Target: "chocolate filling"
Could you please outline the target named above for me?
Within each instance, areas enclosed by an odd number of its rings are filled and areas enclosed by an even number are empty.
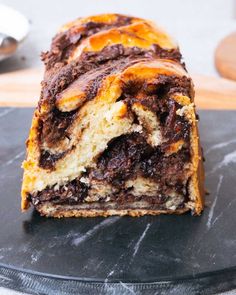
[[[61,139],[63,134],[63,138],[68,137],[66,138],[70,139],[70,133],[67,132],[68,127],[70,126],[73,121],[75,116],[76,116],[76,111],[66,112],[60,112],[58,109],[54,108],[48,115],[47,119],[44,123],[42,122],[43,125],[40,133],[39,142],[46,142],[51,144],[49,145],[53,145],[58,142],[57,141]]]
[[[144,137],[138,133],[134,133],[129,135],[123,135],[117,138],[112,140],[109,144],[109,148],[104,151],[97,161],[97,169],[91,171],[89,177],[101,181],[105,181],[114,185],[120,186],[126,180],[130,178],[133,174],[137,172],[138,168],[137,166],[144,160],[142,159],[148,158],[152,152],[152,147],[148,145]]]
[[[29,198],[33,204],[34,205],[36,205],[43,202],[50,201],[54,203],[63,203],[72,204],[82,202],[87,195],[88,187],[79,181],[79,180],[75,179],[67,184],[67,185],[59,187],[59,189],[56,189],[55,186],[51,188],[47,188],[42,191],[37,193],[38,194],[30,195]]]
[[[180,61],[181,57],[178,49],[174,49],[168,50],[160,48],[158,45],[153,46],[151,49],[147,50],[136,47],[125,47],[120,44],[115,44],[117,45],[108,46],[97,52],[83,52],[80,57],[64,67],[56,73],[51,73],[42,83],[42,89],[39,107],[44,103],[47,103],[52,106],[55,102],[56,96],[78,78],[85,79],[90,76],[94,71],[103,74],[104,72],[108,75],[122,70],[139,61],[157,58],[166,58]],[[93,95],[97,95],[95,91]]]
[[[190,123],[183,117],[176,114],[177,110],[182,107],[170,97],[175,93],[180,93],[191,98],[193,94],[191,80],[187,77],[160,75],[150,81],[132,80],[122,85],[122,95],[117,99],[123,101],[128,107],[128,111],[134,118],[134,123],[139,125],[138,118],[132,107],[134,103],[138,102],[156,114],[160,127],[161,134],[164,141],[160,146],[154,147],[148,144],[148,131],[144,129],[142,133],[125,134],[113,139],[108,143],[108,147],[97,159],[97,168],[88,168],[83,176],[89,181],[85,183],[80,181],[80,177],[61,186],[48,187],[41,191],[28,196],[29,200],[37,207],[48,202],[57,205],[79,205],[87,202],[86,198],[93,196],[97,188],[95,184],[114,189],[114,193],[102,194],[98,201],[94,201],[90,205],[96,207],[97,203],[103,205],[97,209],[108,208],[112,203],[118,204],[119,209],[128,208],[134,202],[144,201],[149,204],[148,209],[166,209],[165,205],[172,197],[174,192],[177,196],[184,196],[177,208],[184,208],[184,203],[189,200],[188,184],[189,182],[188,165],[191,161],[190,144]],[[68,153],[69,149],[58,154],[49,152],[51,148],[60,146],[60,141],[66,139],[70,140],[70,128],[77,116],[82,105],[75,110],[68,112],[62,112],[56,108],[56,102],[62,97],[62,92],[70,86],[78,87],[85,95],[84,104],[96,96],[103,80],[110,75],[119,73],[138,62],[159,59],[167,59],[175,61],[183,66],[178,48],[167,50],[154,43],[148,50],[136,47],[124,47],[121,43],[106,47],[98,52],[84,52],[76,59],[68,63],[68,59],[75,48],[86,38],[101,31],[130,24],[133,18],[118,15],[116,21],[112,23],[102,23],[90,22],[80,25],[75,25],[64,32],[59,33],[53,40],[50,51],[42,54],[46,69],[38,109],[40,113],[38,132],[38,140],[41,151],[39,161],[39,166],[45,169],[51,170],[55,169],[55,164]],[[131,180],[131,184],[138,176],[155,183],[156,196],[144,195],[136,195],[134,186],[127,188],[127,181]],[[166,153],[172,144],[182,139],[184,143],[180,150],[172,154]],[[47,149],[42,148],[47,145]]]
[[[189,142],[186,140],[186,147],[181,149],[179,152],[166,157],[162,146],[154,148],[147,144],[145,137],[138,133],[123,135],[111,141],[108,146],[107,150],[103,152],[97,161],[97,169],[92,169],[87,171],[85,176],[89,178],[91,182],[106,184],[110,184],[117,189],[115,193],[108,197],[110,202],[114,201],[120,204],[142,200],[152,204],[160,204],[164,209],[164,204],[169,198],[169,193],[174,192],[184,196],[184,201],[178,206],[182,206],[188,199],[188,184],[185,172],[186,171],[185,164],[190,162]],[[41,204],[48,201],[54,204],[66,204],[73,205],[85,202],[85,198],[89,195],[90,186],[79,181],[78,178],[67,184],[58,188],[54,187],[45,189],[33,195],[29,196],[30,201],[35,205]],[[136,196],[132,194],[132,188],[125,188],[125,181],[135,178],[137,175],[151,179],[156,182],[159,190],[155,197],[147,196]],[[101,198],[98,202],[104,202],[105,198]]]
[[[68,58],[72,50],[79,45],[82,40],[101,31],[130,24],[133,18],[125,16],[116,15],[116,20],[112,23],[89,22],[81,25],[75,25],[67,30],[56,35],[52,42],[51,50],[41,55],[46,67],[45,77],[42,86],[41,97],[38,107],[40,112],[43,105],[44,112],[41,112],[38,132],[39,145],[43,142],[48,148],[52,148],[62,140],[66,138],[70,139],[70,135],[68,130],[75,118],[78,110],[70,112],[61,112],[56,108],[55,103],[62,91],[75,81],[80,81],[84,91],[86,98],[83,103],[94,98],[104,78],[109,75],[119,72],[132,65],[140,61],[161,58],[174,60],[181,63],[181,55],[178,48],[172,49],[164,49],[154,43],[150,49],[144,49],[136,47],[125,47],[121,44],[117,44],[105,47],[100,52],[83,52],[80,57],[68,64]],[[136,81],[135,83],[140,85],[144,84],[144,93],[151,93],[159,87],[158,93],[165,92],[170,94],[173,91],[178,91],[191,96],[191,84],[190,79],[186,78],[160,76],[157,78],[156,85],[146,85],[145,82]],[[56,161],[65,155],[67,150],[60,154],[54,154],[42,149],[39,164],[42,168],[49,169],[53,169]],[[128,94],[134,91],[135,87],[124,84],[124,95],[128,101]],[[149,96],[144,96],[143,103],[150,104]]]
[[[51,154],[50,152],[43,150],[41,150],[41,152],[39,162],[39,166],[43,168],[44,169],[53,169],[54,166],[57,160],[61,159],[65,155],[64,151],[63,153],[55,154]]]
[[[42,53],[42,59],[44,62],[47,70],[51,69],[58,63],[62,63],[62,65],[66,63],[71,51],[75,48],[80,44],[82,40],[92,35],[105,30],[130,24],[133,18],[127,16],[117,15],[117,19],[114,23],[94,22],[91,21],[81,25],[80,26],[76,25],[63,32],[59,33],[53,38],[51,48],[49,52]]]
[[[133,176],[140,175],[146,178],[152,178],[155,182],[159,183],[162,189],[162,193],[170,188],[182,193],[182,184],[186,176],[184,174],[185,166],[190,160],[189,142],[186,142],[186,147],[182,148],[180,151],[167,157],[163,151],[166,147],[166,143],[162,146],[154,148],[148,145],[144,137],[138,133],[134,133],[129,135],[123,135],[111,141],[108,148],[98,159],[97,164],[97,168],[91,171],[89,175],[90,178],[109,183],[114,186],[121,187],[127,179],[132,179]],[[183,171],[180,175],[179,171]]]
[[[190,148],[190,124],[181,116],[176,115],[176,110],[182,107],[172,99],[166,99],[166,93],[162,99],[163,93],[155,95],[151,93],[153,99],[140,101],[144,104],[151,101],[149,108],[157,114],[161,119],[161,131],[163,136],[167,138],[160,146],[154,148],[147,143],[146,138],[146,134],[135,133],[123,135],[111,140],[108,145],[108,148],[98,157],[96,169],[88,169],[85,176],[89,178],[91,183],[96,182],[111,185],[117,188],[116,193],[108,197],[112,201],[121,204],[137,201],[145,201],[152,205],[158,205],[160,210],[164,208],[169,195],[173,191],[180,195],[184,196],[184,201],[179,206],[180,209],[188,199],[188,179],[185,172],[189,172],[185,165],[191,161]],[[85,198],[89,195],[90,186],[82,183],[78,179],[58,188],[47,188],[29,197],[32,203],[36,205],[49,201],[55,204],[66,204],[73,205],[85,202]],[[131,179],[135,179],[136,175],[153,180],[160,189],[155,197],[145,196],[136,196],[132,195],[132,188],[125,188],[125,182]],[[180,139],[184,140],[185,144],[178,152],[167,156],[165,152],[171,144]],[[45,161],[44,166],[50,165],[50,161],[54,163],[54,158],[50,160],[50,155],[44,153],[41,160]],[[104,202],[105,198],[101,198],[98,202]],[[123,96],[122,99],[127,100],[127,97]]]
[[[110,209],[110,204],[114,203],[119,204],[119,209],[130,209],[130,208],[134,202],[140,202],[142,201],[148,204],[149,207],[145,207],[145,209],[153,209],[165,210],[166,208],[165,203],[171,198],[168,196],[160,195],[153,197],[142,195],[144,196],[138,196],[138,197],[128,193],[125,192],[127,191],[124,191],[118,195],[113,195],[113,196],[109,202],[109,203],[102,199],[95,203],[90,203],[90,207],[94,207],[95,204],[95,209]],[[40,198],[44,196],[42,194],[39,199],[32,196],[31,196],[30,200],[36,207],[47,202],[49,202],[53,204],[54,205],[68,205],[73,206],[78,205],[83,203],[79,201],[78,202],[77,198],[72,199],[74,198],[63,199],[59,197],[59,196],[52,199],[47,200],[43,201]],[[177,207],[179,208],[183,208],[184,206],[184,202]]]
[[[48,202],[57,205],[78,205],[86,202],[85,198],[87,197],[89,191],[89,187],[82,183],[77,180],[73,180],[73,181],[63,186],[58,189],[52,188],[47,188],[37,194],[33,194],[28,196],[29,201],[35,206]],[[157,193],[157,196],[141,195],[137,196],[132,194],[132,189],[122,188],[116,193],[106,197],[110,198],[108,202],[107,198],[101,197],[95,202],[102,204],[107,204],[115,202],[119,204],[119,207],[130,203],[144,201],[151,205],[161,205],[164,210],[165,204],[170,198],[167,191],[163,190],[163,193]],[[183,207],[183,204],[188,201],[188,194],[187,185],[184,185],[181,192],[184,197],[182,202],[179,204],[178,208]]]
[[[168,105],[166,102],[167,98],[174,92],[179,92],[185,95],[191,96],[191,83],[190,79],[183,77],[168,76],[160,75],[152,84],[142,81],[133,81],[123,85],[123,91],[122,96],[117,100],[123,100],[129,106],[130,106],[137,101],[156,113],[164,125],[166,125],[164,136],[169,138],[173,137],[172,141],[177,141],[182,135],[182,130],[185,130],[186,136],[188,136],[188,130],[185,128],[186,124],[180,117],[175,121],[175,114],[177,107],[178,109],[177,103],[172,100],[168,100]],[[72,123],[78,111],[78,110],[70,112],[61,112],[54,108],[45,118],[41,117],[42,123],[42,129],[40,133],[40,141],[46,142],[49,147],[51,147],[60,140],[66,137],[69,139],[71,135],[67,131],[68,128]],[[86,86],[86,90],[89,94],[88,99],[92,97],[103,77],[109,72],[120,70],[113,65],[105,69],[103,73],[97,77],[96,81],[92,81]],[[42,160],[40,162],[41,167],[53,168],[54,164],[59,157],[56,155],[51,154],[51,167],[49,163],[45,166]],[[135,99],[136,96],[141,90],[143,98]],[[166,121],[166,116],[169,119]],[[125,61],[123,65],[126,65]]]

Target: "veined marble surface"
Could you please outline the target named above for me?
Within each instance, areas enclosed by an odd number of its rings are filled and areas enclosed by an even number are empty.
[[[21,163],[24,156],[24,139],[26,138],[32,115],[32,109],[2,108],[0,112],[0,176],[1,198],[0,216],[4,226],[0,227],[0,263],[31,271],[51,274],[55,276],[79,277],[85,279],[103,282],[102,288],[97,286],[96,293],[91,293],[90,285],[86,285],[86,292],[80,294],[102,294],[97,291],[103,289],[105,295],[118,294],[132,294],[141,295],[152,294],[147,284],[141,289],[129,282],[145,282],[160,279],[171,280],[176,277],[195,276],[205,273],[236,266],[235,214],[236,204],[235,194],[236,188],[235,178],[236,156],[236,131],[231,127],[236,125],[235,111],[200,111],[200,127],[201,139],[206,158],[206,186],[210,193],[206,198],[206,207],[201,217],[192,217],[189,213],[182,216],[160,216],[154,217],[148,216],[138,219],[126,217],[121,217],[86,219],[68,219],[62,220],[41,218],[31,210],[23,215],[19,210],[20,204]],[[59,294],[68,294],[67,290],[74,290],[78,285],[71,285],[70,280],[62,285],[63,290],[46,278],[28,277],[25,273],[11,274],[7,271],[0,270],[0,282],[6,286],[17,286],[24,285],[24,290],[32,291],[36,289],[39,294]],[[194,280],[188,287],[188,294],[192,294],[201,287],[202,283]],[[185,286],[177,285],[174,290],[176,295],[183,294]],[[114,280],[119,285],[113,286]],[[5,292],[5,288],[0,291]]]

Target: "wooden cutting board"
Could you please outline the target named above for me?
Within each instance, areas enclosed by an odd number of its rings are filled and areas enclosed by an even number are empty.
[[[40,82],[43,76],[43,70],[38,68],[33,68],[31,69],[21,70],[9,73],[0,74],[0,106],[6,106],[29,107],[36,106],[40,92]],[[199,109],[236,109],[236,82],[230,81],[226,79],[222,78],[198,75],[193,75],[196,93],[196,98],[195,100],[196,104]]]
[[[215,52],[215,64],[218,71],[220,75],[224,77],[229,79],[236,80],[236,32],[234,32],[223,39],[219,44]]]

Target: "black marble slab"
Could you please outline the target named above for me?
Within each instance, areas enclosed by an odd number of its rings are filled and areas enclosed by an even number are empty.
[[[40,216],[31,209],[26,213],[20,212],[20,189],[22,176],[21,163],[24,157],[24,142],[27,136],[31,121],[32,109],[0,108],[0,270],[0,285],[35,294],[210,294],[231,289],[236,287],[236,111],[200,111],[200,132],[206,160],[206,187],[210,193],[206,198],[206,209],[200,217],[193,217],[188,213],[181,216],[147,216],[139,218],[124,217],[71,219],[48,219]]]

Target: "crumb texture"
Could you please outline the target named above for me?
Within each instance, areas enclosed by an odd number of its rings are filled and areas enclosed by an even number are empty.
[[[27,157],[23,164],[24,174],[22,188],[22,210],[27,209],[31,203],[42,215],[58,217],[85,217],[119,215],[141,216],[148,214],[174,213],[178,214],[191,210],[193,214],[200,214],[203,208],[203,188],[204,176],[194,103],[194,94],[193,83],[186,70],[177,44],[167,33],[148,20],[116,14],[105,14],[79,19],[64,25],[53,39],[50,50],[42,54],[42,59],[45,65],[45,73],[39,102],[34,114],[27,144]]]

